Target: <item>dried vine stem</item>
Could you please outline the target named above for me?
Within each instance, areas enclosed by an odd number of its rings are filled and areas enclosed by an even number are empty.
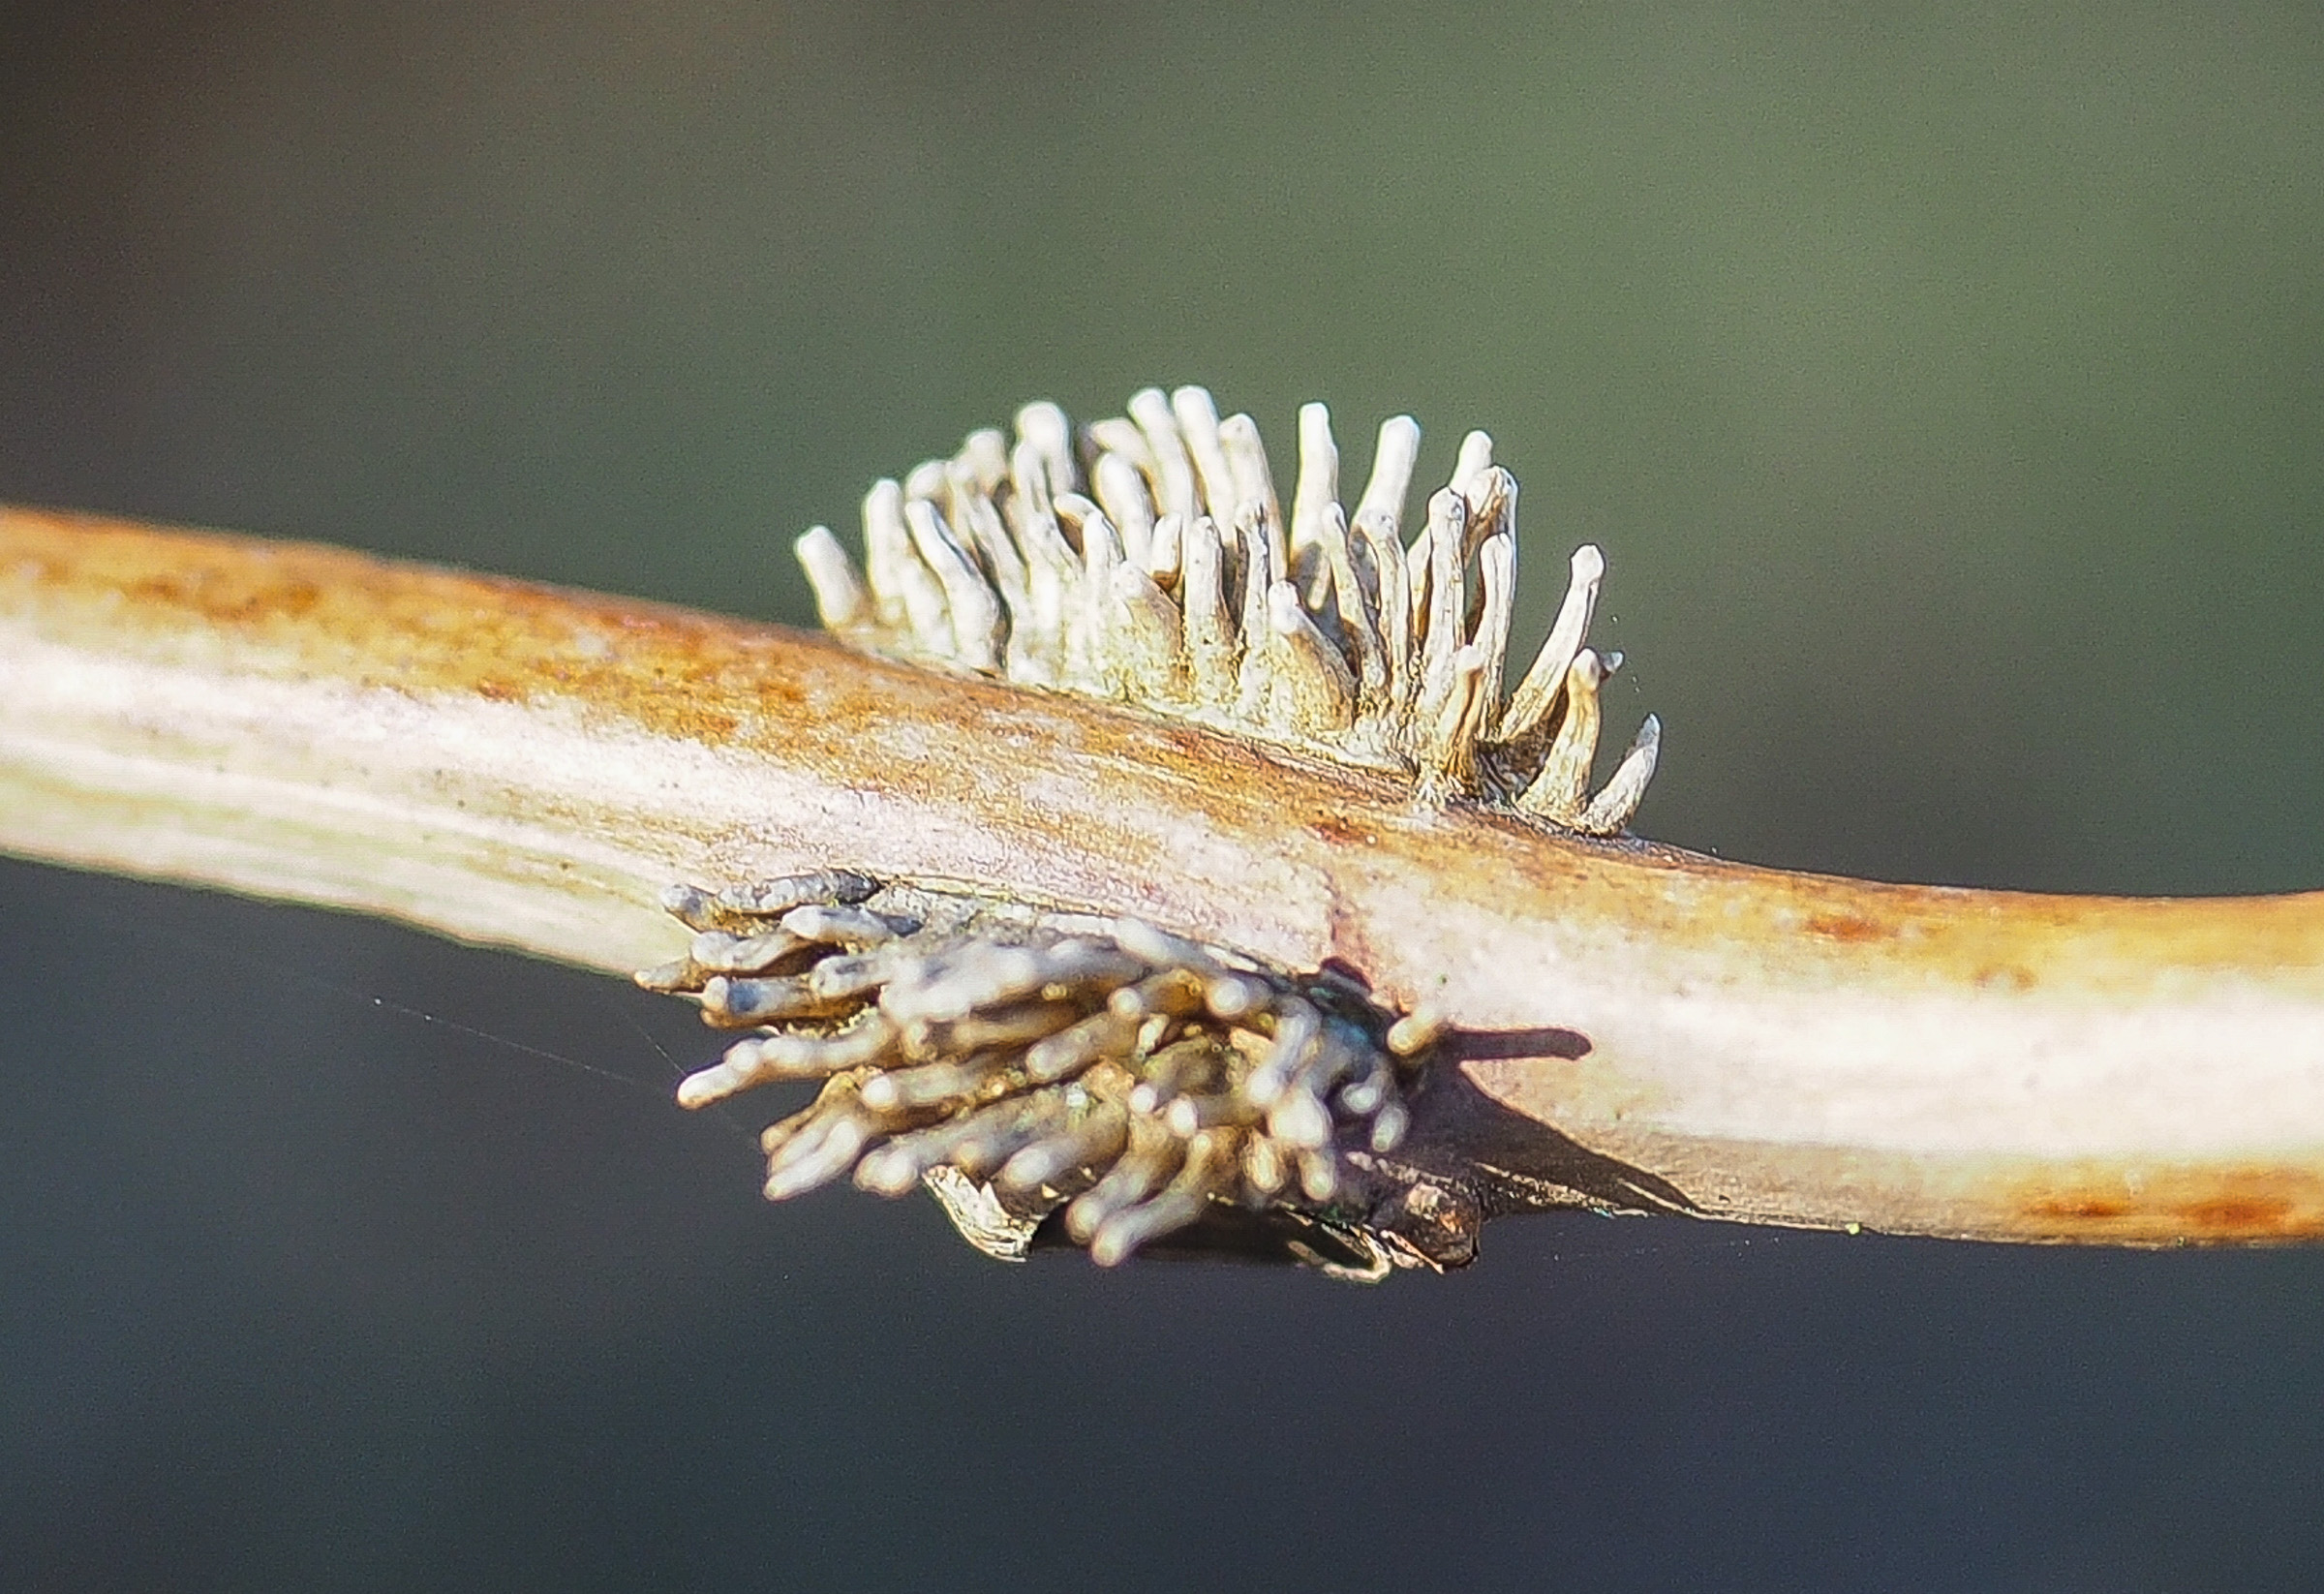
[[[868,585],[826,527],[797,544],[826,625],[856,646],[924,665],[1099,698],[1404,780],[1420,807],[1477,801],[1586,836],[1620,834],[1642,798],[1656,763],[1660,724],[1649,716],[1611,780],[1592,797],[1601,682],[1621,661],[1585,646],[1605,565],[1596,547],[1576,551],[1562,611],[1514,696],[1503,696],[1517,559],[1517,482],[1474,431],[1409,547],[1400,534],[1420,431],[1408,416],[1382,426],[1370,481],[1352,519],[1339,499],[1339,453],[1324,405],[1301,409],[1297,498],[1287,527],[1255,421],[1218,414],[1207,389],[1139,392],[1124,415],[1076,431],[1053,403],[1020,410],[1013,447],[998,430],[972,432],[957,455],[876,484],[863,505]],[[687,958],[638,976],[652,987],[699,996],[710,1023],[762,1027],[680,1089],[689,1105],[778,1078],[824,1079],[815,1103],[768,1129],[769,1197],[781,1199],[842,1175],[891,1194],[926,1179],[973,1241],[1013,1256],[1054,1216],[1102,1263],[1237,1211],[1257,1215],[1306,1259],[1367,1278],[1395,1263],[1440,1267],[1475,1254],[1476,1181],[1395,1161],[1436,1025],[1426,1014],[1390,1012],[1343,975],[1281,970],[1126,917],[1065,928],[1009,923],[971,904],[974,931],[856,905],[885,888],[862,875],[823,873],[710,893],[680,886],[668,902],[698,935]]]
[[[1435,1010],[1454,1026],[1391,1167],[1415,1213],[1583,1201],[1770,1221],[1986,1237],[2146,1242],[2308,1238],[2324,1232],[2324,895],[2171,902],[2055,898],[1874,884],[1755,870],[1633,842],[1567,835],[1523,812],[1415,804],[1409,778],[1102,704],[886,661],[773,628],[297,546],[14,510],[0,514],[0,846],[24,855],[385,913],[461,936],[622,972],[684,953],[689,933],[658,905],[669,881],[756,881],[841,864],[885,878],[1154,924],[1284,969],[1353,969],[1386,1011]]]

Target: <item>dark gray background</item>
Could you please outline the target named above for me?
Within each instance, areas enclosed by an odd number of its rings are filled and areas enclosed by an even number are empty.
[[[2306,8],[1438,8],[722,7],[718,5],[0,5],[0,497],[314,537],[797,621],[809,613],[785,545],[810,521],[848,524],[863,488],[1041,393],[1089,414],[1147,382],[1207,381],[1286,447],[1299,400],[1330,399],[1358,462],[1381,414],[1417,413],[1433,471],[1481,423],[1525,480],[1530,627],[1544,622],[1574,540],[1606,546],[1619,735],[1650,705],[1669,730],[1642,832],[1734,857],[1893,877],[2086,890],[2213,892],[2324,886],[2324,20]],[[710,1048],[685,1012],[611,983],[349,920],[3,864],[0,878],[0,1585],[33,1587],[1514,1587],[2311,1588],[2324,1573],[2324,1259],[2303,1253],[2103,1255],[1558,1218],[1499,1225],[1471,1274],[1361,1292],[1252,1270],[984,1264],[921,1202],[757,1203],[747,1125],[672,1111],[668,1084]]]

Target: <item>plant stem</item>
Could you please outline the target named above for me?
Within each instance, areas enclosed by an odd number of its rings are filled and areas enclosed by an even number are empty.
[[[672,956],[686,936],[656,901],[671,881],[726,882],[833,866],[1142,919],[1297,968],[1338,959],[1393,1006],[1436,1008],[1457,1027],[1447,1081],[1424,1097],[1415,1154],[1456,1166],[1505,1206],[1587,1201],[1751,1220],[1980,1237],[2132,1242],[2303,1239],[2324,1234],[2324,895],[2149,902],[1888,885],[1750,868],[1635,841],[1590,842],[1503,812],[1420,808],[1399,785],[1201,730],[1056,696],[880,662],[783,628],[308,547],[16,510],[0,512],[0,847],[27,856],[388,915],[463,938],[621,972]]]

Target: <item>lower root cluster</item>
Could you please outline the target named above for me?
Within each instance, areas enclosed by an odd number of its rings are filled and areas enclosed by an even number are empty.
[[[663,904],[696,933],[686,958],[637,975],[646,988],[698,996],[706,1023],[753,1031],[678,1088],[681,1105],[698,1108],[776,1081],[821,1081],[812,1103],[764,1131],[769,1199],[792,1197],[850,1173],[859,1187],[897,1196],[927,1180],[961,1219],[958,1191],[1027,1235],[1051,1217],[1105,1266],[1224,1207],[1328,1213],[1348,1188],[1347,1151],[1391,1152],[1409,1124],[1404,1091],[1436,1035],[1426,1016],[1387,1014],[1356,987],[1327,975],[1294,976],[1131,919],[1050,914],[831,870],[719,892],[673,886]]]

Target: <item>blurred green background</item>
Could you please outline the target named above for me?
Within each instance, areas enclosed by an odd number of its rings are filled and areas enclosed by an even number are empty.
[[[2324,24],[2310,8],[1415,8],[686,5],[61,7],[10,27],[0,105],[0,494],[321,538],[797,621],[809,617],[786,542],[813,520],[849,526],[862,490],[1038,394],[1103,414],[1147,382],[1205,381],[1288,450],[1297,403],[1327,399],[1360,458],[1382,414],[1418,414],[1437,466],[1469,425],[1489,428],[1523,479],[1535,625],[1576,540],[1607,548],[1612,639],[1635,663],[1617,711],[1661,711],[1671,734],[1643,832],[1728,855],[1896,877],[2179,893],[2324,885]]]
[[[1642,833],[1733,857],[1889,877],[2083,890],[2215,892],[2324,886],[2324,13],[2298,6],[1608,7],[210,3],[0,7],[0,497],[342,542],[798,622],[810,614],[787,543],[814,520],[848,526],[865,486],[1046,395],[1087,417],[1148,383],[1205,382],[1288,451],[1298,403],[1329,400],[1359,466],[1381,415],[1417,414],[1432,471],[1480,424],[1524,479],[1527,629],[1544,625],[1574,541],[1606,548],[1617,739],[1650,707],[1669,729]],[[746,1129],[667,1110],[668,1078],[709,1050],[690,1022],[633,992],[370,925],[7,864],[0,873],[0,1560],[40,1586],[1540,1587],[2313,1588],[2324,1554],[2317,1256],[2069,1254],[1549,1218],[1495,1227],[1480,1270],[1366,1294],[1238,1271],[984,1265],[921,1202],[757,1205]]]

